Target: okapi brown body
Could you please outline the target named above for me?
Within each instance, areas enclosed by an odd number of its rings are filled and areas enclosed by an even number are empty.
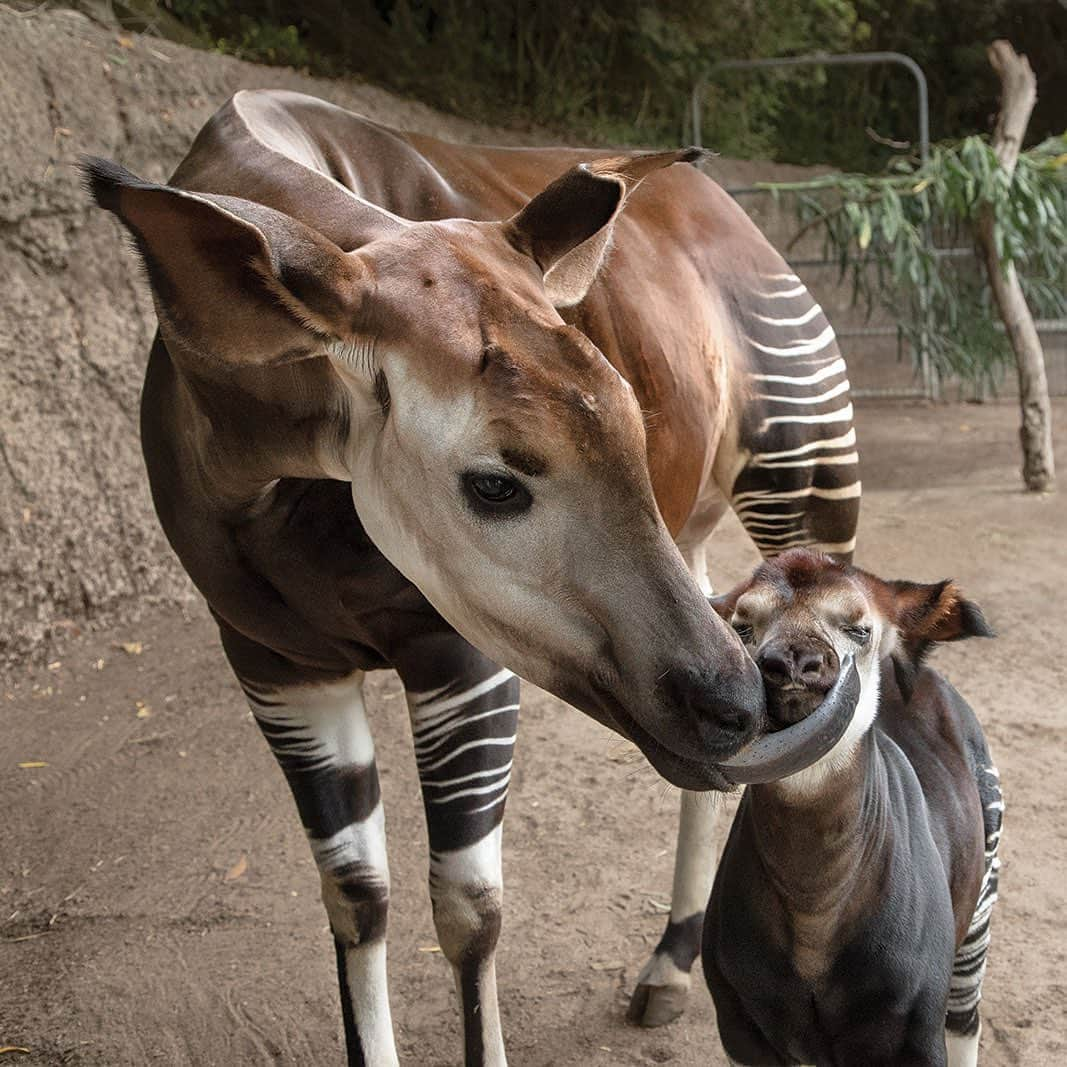
[[[141,432],[154,501],[169,539],[218,620],[226,653],[291,786],[318,865],[335,938],[350,1063],[396,1062],[384,971],[388,870],[374,753],[360,698],[363,671],[393,666],[406,687],[429,828],[434,919],[461,996],[467,1063],[504,1063],[492,960],[500,919],[500,833],[517,721],[519,672],[636,742],[661,775],[690,791],[725,786],[719,763],[746,745],[763,717],[763,684],[739,642],[707,605],[706,538],[731,504],[764,554],[807,543],[847,557],[852,551],[860,491],[845,367],[823,312],[727,194],[687,162],[699,152],[637,153],[605,159],[585,150],[466,147],[391,130],[315,99],[285,92],[238,93],[206,126],[167,186],[151,185],[102,160],[86,164],[94,196],[129,228],[146,265],[161,322],[144,385]],[[671,927],[635,994],[634,1016],[652,1025],[681,1011],[708,886],[708,814],[685,798]]]

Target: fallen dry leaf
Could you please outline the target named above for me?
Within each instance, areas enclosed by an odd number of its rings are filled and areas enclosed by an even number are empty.
[[[242,853],[240,857],[237,861],[225,874],[223,878],[224,882],[230,882],[240,878],[246,873],[248,865],[246,854]]]
[[[60,669],[62,665],[60,661],[57,660],[49,663],[46,668],[50,671],[56,671]]]
[[[41,768],[49,766],[48,762],[42,761],[23,761],[18,764],[19,768],[26,769],[32,769]]]
[[[143,651],[143,645],[141,641],[118,642],[113,646],[118,648],[130,655],[140,655]]]
[[[116,39],[119,46],[125,49],[131,49],[135,46],[132,38],[123,35],[116,38]]]
[[[428,946],[418,946],[418,951],[425,953],[441,953],[442,951],[441,947],[437,945],[432,945]]]
[[[28,1048],[20,1046],[15,1046],[7,1045],[5,1046],[0,1046],[0,1055],[13,1052],[29,1054],[31,1050]]]
[[[137,699],[135,702],[136,709],[136,717],[139,719],[146,719],[152,715],[152,708],[146,703]]]

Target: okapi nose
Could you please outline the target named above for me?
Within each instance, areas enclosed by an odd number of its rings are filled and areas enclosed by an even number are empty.
[[[762,686],[758,686],[754,693],[750,682],[756,678],[755,671],[752,679],[729,679],[706,668],[687,666],[672,669],[662,681],[673,706],[685,713],[709,752],[725,748],[731,751],[754,730],[763,713],[762,699],[753,699],[761,695]]]
[[[757,663],[766,682],[773,686],[780,687],[791,683],[809,686],[818,684],[826,679],[827,674],[836,669],[836,658],[829,647],[820,648],[815,646],[791,643],[787,645],[777,645],[762,649],[757,658]]]

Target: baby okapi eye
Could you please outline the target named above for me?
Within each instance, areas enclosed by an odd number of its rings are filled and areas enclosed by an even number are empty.
[[[851,639],[859,645],[865,645],[869,642],[872,630],[869,626],[854,624],[847,624],[842,627],[843,632]]]
[[[743,642],[747,642],[752,639],[754,633],[753,628],[750,624],[740,621],[735,621],[730,624]]]
[[[479,515],[494,518],[514,517],[526,511],[533,501],[529,492],[521,482],[507,475],[492,473],[467,472],[462,478],[463,489],[469,506]]]

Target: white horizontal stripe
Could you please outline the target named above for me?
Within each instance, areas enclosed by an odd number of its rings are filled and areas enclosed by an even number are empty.
[[[806,288],[802,283],[794,288],[776,292],[758,292],[757,295],[762,298],[768,299],[783,298],[791,298],[808,292]]]
[[[832,327],[828,325],[816,338],[795,341],[785,348],[764,345],[749,337],[745,337],[751,345],[763,353],[780,357],[805,356],[813,355],[825,348],[836,339]]]
[[[828,413],[812,415],[793,415],[771,416],[762,421],[759,432],[765,432],[770,426],[778,424],[824,424],[851,421],[853,416],[853,406],[850,401],[844,408]]]
[[[509,771],[512,767],[513,761],[509,760],[500,767],[475,772],[450,779],[438,780],[429,779],[424,776],[420,779],[423,785],[441,788],[463,784],[470,781],[493,776]]]
[[[752,458],[759,461],[781,459],[806,454],[814,450],[851,447],[856,445],[856,435],[853,427],[846,434],[833,438],[825,438],[810,442],[793,449],[753,454]]]
[[[477,814],[488,810],[505,801],[507,797],[506,792],[486,804],[469,810],[464,814],[469,815]]]
[[[438,804],[445,804],[467,796],[482,795],[501,789],[507,789],[511,777],[509,771],[502,780],[483,786],[459,790],[441,797],[430,797],[431,802]]]
[[[858,452],[853,452],[847,454],[813,458],[800,460],[792,460],[768,463],[755,463],[751,465],[762,469],[778,469],[812,467],[836,465],[846,465],[858,463]]]
[[[460,714],[455,718],[425,734],[417,734],[415,738],[415,749],[417,754],[423,755],[431,753],[449,740],[450,736],[470,724],[501,713],[518,710],[519,704],[511,704],[470,715]]]
[[[798,276],[794,273],[788,272],[780,272],[778,273],[764,274],[759,277],[766,281],[783,281],[796,282],[800,280]]]
[[[783,515],[779,515],[772,512],[766,515],[762,515],[759,520],[751,520],[751,526],[770,526],[771,523],[789,523],[796,519],[802,519],[806,512],[798,511],[792,511]]]
[[[781,543],[762,543],[758,538],[754,538],[757,547],[779,553],[795,547],[810,547],[812,544],[811,538],[806,535],[799,535],[792,540]]]
[[[846,371],[846,365],[843,358],[836,358],[832,363],[809,375],[797,376],[766,374],[753,374],[749,377],[755,381],[796,385],[814,384],[836,374]]]
[[[764,322],[772,325],[789,326],[805,325],[823,311],[819,304],[815,303],[809,310],[802,315],[796,317],[778,318],[756,314],[755,313],[754,317]]]
[[[812,547],[821,551],[828,553],[850,553],[855,550],[856,542],[855,536],[848,541],[835,543],[816,542]]]
[[[761,541],[770,543],[787,540],[802,534],[808,536],[805,531],[799,531],[795,530],[777,533],[761,533],[752,535]]]
[[[735,505],[747,501],[747,507],[753,507],[766,502],[798,499],[809,496],[824,499],[845,499],[859,496],[861,491],[861,483],[858,481],[847,486],[825,489],[813,486],[809,486],[794,490],[787,490],[774,492],[758,490],[739,494],[734,501]]]
[[[770,394],[757,394],[757,398],[771,402],[804,405],[814,405],[828,401],[848,391],[850,382],[844,380],[823,393],[815,396],[785,396]]]
[[[479,697],[510,680],[514,675],[510,670],[502,670],[458,695],[422,702],[426,694],[411,693],[411,700],[415,705],[420,722],[437,713],[450,710]]]
[[[309,843],[317,864],[321,870],[331,871],[356,862],[374,871],[382,884],[388,885],[389,879],[385,842],[383,805],[379,802],[365,820],[351,824],[328,838],[309,838]]]
[[[447,755],[430,764],[418,767],[420,774],[432,771],[446,764],[465,752],[480,747],[513,745],[515,741],[515,734],[507,738],[491,738],[468,742],[458,747]]]

